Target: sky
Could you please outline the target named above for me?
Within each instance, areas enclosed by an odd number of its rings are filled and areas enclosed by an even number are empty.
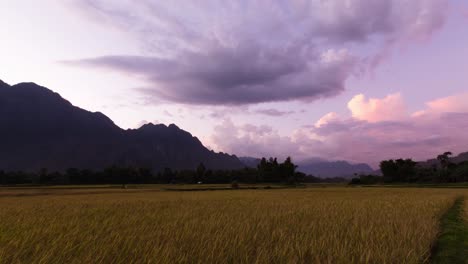
[[[122,128],[137,128],[146,123],[175,124],[199,138],[208,148],[241,156],[276,156],[281,159],[291,155],[295,161],[317,158],[368,163],[375,167],[380,160],[394,158],[428,159],[446,151],[457,153],[468,150],[468,1],[464,0],[268,0],[202,0],[198,1],[112,0],[0,0],[0,79],[10,84],[34,82],[57,92],[75,105],[88,110],[103,112]]]

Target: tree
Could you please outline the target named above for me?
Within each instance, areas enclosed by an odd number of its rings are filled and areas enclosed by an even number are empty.
[[[295,177],[295,171],[297,167],[292,161],[290,157],[287,157],[285,161],[281,164],[279,166],[280,176],[283,182],[293,183],[296,182],[297,179]]]
[[[200,163],[197,168],[196,171],[196,176],[195,183],[197,183],[201,181],[202,181],[206,171],[206,168],[203,163]]]
[[[380,162],[380,169],[384,177],[384,181],[386,182],[390,182],[395,181],[398,179],[398,168],[394,160],[385,160]]]
[[[299,182],[304,182],[305,178],[306,178],[306,174],[301,172],[295,172],[294,174],[294,178],[296,183]]]
[[[138,170],[138,174],[140,178],[141,183],[152,183],[153,179],[151,170],[148,168],[139,168]]]
[[[48,176],[49,176],[48,174],[48,170],[45,168],[41,168],[39,172],[39,181],[41,184],[45,184],[50,182],[50,180]]]
[[[165,168],[162,174],[162,181],[165,183],[174,183],[174,175],[173,171],[169,168]]]
[[[407,159],[403,160],[404,159],[397,159],[396,162],[398,168],[399,180],[403,182],[411,182],[415,181],[416,175],[416,168],[417,162],[415,162],[411,159]]]
[[[451,173],[450,178],[455,182],[468,182],[468,160],[457,165],[453,172]]]
[[[6,173],[2,170],[0,170],[0,185],[5,185],[6,183]]]
[[[70,168],[66,170],[66,174],[70,182],[70,183],[74,184],[78,183],[79,185],[80,181],[80,171],[78,169],[74,168]]]
[[[450,163],[450,157],[452,154],[452,152],[444,152],[444,153],[437,156],[437,160],[439,161],[441,166],[443,169],[447,169],[449,167]]]
[[[437,160],[439,161],[441,169],[439,172],[439,181],[443,182],[447,182],[451,179],[449,179],[450,174],[449,169],[451,167],[450,156],[453,154],[450,152],[444,152],[444,153],[437,156]]]
[[[401,182],[414,181],[416,178],[417,172],[416,168],[417,162],[415,162],[411,159],[399,159],[397,160],[392,160],[382,161],[380,164],[380,168],[384,177],[384,182]]]
[[[258,171],[258,175],[256,179],[256,182],[263,182],[265,178],[267,171],[267,166],[268,168],[267,162],[265,157],[262,157],[261,161],[260,162],[257,166]]]

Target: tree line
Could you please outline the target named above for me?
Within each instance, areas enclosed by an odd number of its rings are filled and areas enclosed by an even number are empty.
[[[297,167],[292,161],[289,156],[284,162],[279,163],[276,158],[262,158],[260,162],[256,168],[250,168],[246,167],[242,169],[232,170],[212,170],[207,168],[201,162],[195,170],[174,170],[170,168],[166,168],[160,171],[153,171],[147,168],[128,167],[112,166],[103,170],[95,170],[71,168],[63,172],[53,171],[49,171],[45,168],[35,172],[14,171],[6,172],[0,170],[0,185],[29,184],[77,185],[84,184],[172,184],[170,183],[191,184],[201,183],[208,184],[217,184],[238,182],[245,183],[282,183],[293,184],[305,181],[307,175],[296,171]]]
[[[286,184],[309,183],[339,183],[348,182],[352,184],[412,183],[445,183],[468,182],[468,161],[457,163],[452,162],[450,158],[452,152],[446,152],[437,156],[437,163],[426,165],[422,165],[410,159],[383,160],[380,164],[381,175],[357,175],[350,181],[344,178],[321,178],[305,174],[297,171],[297,167],[288,156],[281,164],[276,158],[262,158],[256,168],[247,168],[232,170],[212,170],[205,167],[203,163],[199,164],[197,168],[192,170],[174,170],[170,168],[166,168],[160,171],[154,171],[148,168],[112,166],[103,170],[95,170],[71,168],[63,172],[49,171],[45,168],[36,172],[14,171],[7,172],[0,170],[0,185],[33,184],[61,185],[100,184],[195,184],[199,183],[210,184],[226,184],[235,182],[242,183],[282,183]]]
[[[468,182],[468,161],[457,163],[452,162],[450,158],[453,154],[450,152],[446,152],[437,156],[437,162],[430,164],[419,163],[409,159],[384,160],[380,164],[380,169],[383,176],[367,175],[361,175],[352,179],[351,184],[365,184],[388,183],[447,183]]]

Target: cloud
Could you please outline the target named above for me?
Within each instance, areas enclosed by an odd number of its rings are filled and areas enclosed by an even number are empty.
[[[242,106],[231,107],[233,106],[227,107],[229,106],[211,106],[205,107],[207,106],[201,106],[201,108],[207,109],[210,113],[207,115],[211,118],[216,119],[220,119],[222,120],[230,117],[234,115],[237,115],[250,114],[249,106],[240,105]]]
[[[468,92],[464,92],[466,93],[459,94],[455,96],[451,96],[434,100],[427,103],[427,105],[429,109],[429,111],[441,113],[454,112],[468,112]]]
[[[140,121],[136,124],[134,128],[137,129],[138,129],[147,124],[158,124],[162,123],[158,120],[154,120],[151,122],[146,120],[142,120]]]
[[[70,62],[75,65],[100,67],[133,75],[146,81],[146,87],[137,89],[153,100],[160,100],[189,104],[220,105],[236,105],[295,100],[309,101],[334,96],[345,90],[347,79],[369,60],[387,52],[395,43],[428,37],[445,23],[448,0],[399,0],[377,1],[372,0],[288,1],[205,1],[201,3],[181,1],[155,1],[143,0],[137,2],[76,0],[75,6],[89,17],[123,31],[140,42],[145,51],[145,55],[110,55]],[[377,54],[355,54],[349,51],[355,45],[376,45]]]
[[[433,118],[445,113],[463,113],[468,112],[468,106],[466,102],[468,102],[468,92],[463,93],[452,96],[450,96],[433,100],[426,103],[426,109],[418,111],[412,114],[412,117],[424,118],[429,119]]]
[[[170,111],[165,110],[164,109],[163,114],[169,117],[174,117],[174,115],[169,112]]]
[[[288,136],[282,136],[273,129],[262,130],[258,128],[245,131],[245,125],[235,125],[230,121],[226,121],[218,126],[213,136],[213,142],[220,150],[248,156],[277,156],[282,158],[291,155],[297,160],[315,157],[334,160],[346,160],[356,162],[366,162],[376,167],[381,160],[393,158],[412,158],[418,160],[432,158],[445,151],[460,152],[468,151],[468,109],[456,104],[459,98],[464,98],[465,94],[461,94],[428,102],[424,115],[416,115],[408,113],[400,119],[389,118],[381,118],[380,114],[386,113],[386,109],[375,107],[371,100],[376,101],[375,105],[388,101],[402,102],[401,95],[390,95],[381,99],[361,100],[366,110],[357,118],[353,116],[355,108],[350,108],[350,116],[342,116],[332,112],[319,119],[313,126],[309,125],[297,129]],[[442,107],[432,102],[443,102]],[[450,107],[446,108],[446,102],[450,102]]]
[[[229,119],[224,119],[220,125],[215,126],[211,141],[217,148],[241,156],[267,157],[274,155],[280,158],[284,158],[292,153],[297,153],[296,147],[298,147],[290,137],[282,137],[270,126],[248,124],[240,125],[236,125]]]
[[[288,115],[296,113],[293,111],[282,111],[275,109],[259,109],[254,112],[256,113],[264,115],[271,116],[275,117]]]
[[[334,112],[330,112],[322,117],[315,123],[315,127],[320,128],[322,126],[332,122],[338,119],[339,117],[339,115],[338,114]]]
[[[448,1],[444,0],[416,0],[412,1],[398,0],[379,1],[369,0],[357,0],[347,1],[323,1],[318,5],[320,9],[317,31],[323,36],[327,38],[338,42],[349,41],[363,42],[374,36],[378,35],[382,36],[388,40],[394,40],[410,38],[415,39],[426,38],[443,25],[448,7]]]
[[[91,59],[86,59],[75,63],[82,65],[88,65],[109,68],[142,77],[151,83],[151,87],[138,89],[148,96],[174,102],[190,104],[232,105],[305,99],[309,100],[336,95],[344,90],[344,82],[351,73],[355,60],[351,55],[344,50],[328,50],[316,58],[301,57],[300,54],[292,54],[285,50],[263,50],[253,47],[238,47],[234,50],[221,48],[208,54],[194,53],[181,53],[177,59],[170,60],[153,57],[125,56],[109,56]]]
[[[408,115],[404,101],[400,93],[398,93],[389,95],[384,98],[380,99],[372,98],[368,99],[362,94],[357,95],[350,100],[347,105],[353,117],[359,120],[364,120],[370,122],[377,122],[384,121],[399,120],[403,119]]]

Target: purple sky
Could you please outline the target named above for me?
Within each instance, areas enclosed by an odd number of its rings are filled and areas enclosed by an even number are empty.
[[[174,123],[198,137],[210,148],[243,156],[292,156],[297,160],[318,157],[333,160],[343,159],[355,162],[367,162],[375,166],[380,159],[403,157],[426,159],[448,150],[455,152],[468,151],[468,2],[464,0],[293,0],[289,1],[239,0],[166,1],[56,0],[31,1],[25,0],[6,0],[0,2],[0,79],[11,84],[24,81],[32,81],[50,88],[80,107],[105,113],[123,128],[136,128],[147,122],[170,124]]]

